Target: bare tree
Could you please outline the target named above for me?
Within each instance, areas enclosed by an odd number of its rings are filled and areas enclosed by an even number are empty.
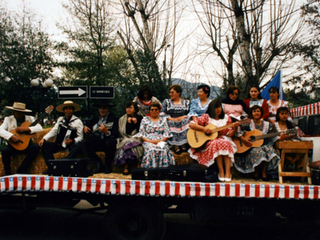
[[[137,77],[141,83],[149,83],[162,99],[166,94],[166,86],[171,85],[171,77],[174,70],[174,65],[175,55],[179,53],[174,52],[177,46],[177,28],[182,12],[182,7],[178,5],[179,0],[164,0],[166,1],[154,0],[147,1],[139,0],[122,0],[121,3],[123,11],[126,17],[124,26],[117,32],[126,50],[135,70]]]
[[[213,51],[206,53],[217,55],[223,64],[224,70],[217,71],[224,80],[225,87],[236,84],[240,85],[243,91],[247,93],[249,88],[254,85],[260,85],[262,81],[266,82],[266,76],[273,76],[284,64],[294,57],[292,53],[293,46],[298,39],[301,32],[302,21],[299,21],[295,24],[296,19],[292,19],[295,11],[295,0],[289,2],[280,0],[214,0],[193,0],[193,6],[203,29],[207,37],[206,43],[210,42],[210,48]]]

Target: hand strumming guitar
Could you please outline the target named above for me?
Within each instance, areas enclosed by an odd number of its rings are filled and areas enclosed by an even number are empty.
[[[252,142],[251,142],[247,139],[242,136],[240,138],[244,144],[248,147],[251,147],[252,146]]]
[[[16,143],[20,141],[21,141],[21,139],[15,135],[12,135],[10,139],[8,140],[11,142]]]
[[[99,130],[105,134],[109,134],[109,131],[107,127],[106,128],[104,124],[102,124],[99,128]]]

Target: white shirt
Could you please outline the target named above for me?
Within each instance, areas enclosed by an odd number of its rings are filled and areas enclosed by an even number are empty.
[[[17,121],[13,115],[10,116],[6,117],[5,118],[3,123],[0,127],[0,137],[5,138],[3,139],[9,140],[12,136],[13,135],[10,131],[17,128],[18,126]],[[36,126],[29,127],[31,135],[33,133],[41,132],[43,130],[41,125],[39,124],[34,125]],[[28,122],[33,123],[34,121],[35,120],[33,116],[25,115],[25,122]]]
[[[74,139],[75,143],[80,142],[83,140],[83,126],[84,128],[82,121],[74,115],[73,114],[68,125],[69,126],[76,129],[77,131],[77,137]],[[53,137],[55,137],[57,134],[60,123],[65,121],[64,117],[59,117],[56,124],[54,126],[51,130],[51,131],[46,134],[43,138],[47,141]]]

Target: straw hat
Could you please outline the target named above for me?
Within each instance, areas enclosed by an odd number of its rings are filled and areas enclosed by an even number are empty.
[[[63,111],[64,107],[70,107],[68,106],[74,107],[74,112],[80,111],[81,110],[81,106],[79,104],[75,103],[72,102],[74,101],[69,100],[67,101],[64,102],[64,103],[57,106],[56,109],[59,112],[65,112]]]
[[[26,105],[24,103],[18,102],[14,102],[12,107],[10,106],[4,106],[8,109],[21,112],[32,112],[32,110],[26,109]]]

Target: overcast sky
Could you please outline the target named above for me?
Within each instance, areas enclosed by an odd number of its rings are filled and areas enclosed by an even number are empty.
[[[56,26],[56,22],[66,20],[66,13],[62,5],[63,2],[68,2],[68,0],[1,0],[1,4],[5,6],[9,11],[21,12],[24,6],[31,10],[42,23],[41,27],[43,31],[47,32],[51,37],[54,40],[60,41],[65,39],[61,33],[61,32]],[[221,83],[221,79],[216,76],[208,76],[200,78],[202,82],[206,82],[206,77],[208,77],[212,79],[216,78],[217,79],[212,81],[216,84],[221,85],[217,82]],[[184,28],[190,28],[190,24],[193,22],[190,18],[190,11],[183,23],[189,24]],[[308,0],[296,0],[296,9],[297,7]],[[174,77],[189,78],[180,75],[178,71]],[[197,40],[193,39],[189,39],[196,45]],[[195,68],[199,68],[194,62]],[[194,71],[200,73],[197,69]],[[285,3],[291,2],[289,0]],[[202,62],[198,64],[202,65]],[[220,62],[217,63],[220,65]]]

